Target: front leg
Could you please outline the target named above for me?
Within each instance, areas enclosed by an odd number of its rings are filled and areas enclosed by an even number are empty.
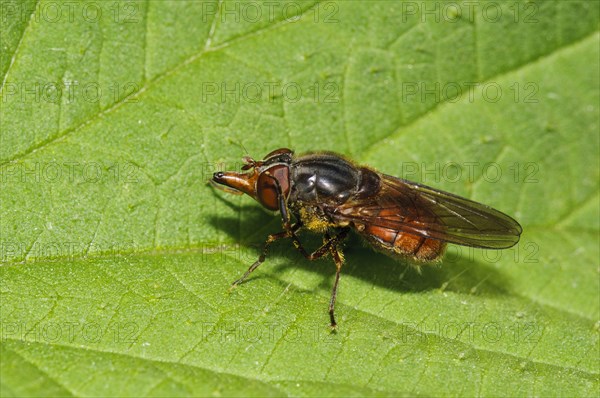
[[[290,221],[290,217],[285,196],[278,180],[267,171],[265,174],[273,180],[277,194],[278,206],[282,220],[282,224],[285,231],[292,231],[292,226]]]
[[[280,239],[290,237],[289,231],[283,231],[278,233],[268,235],[267,239],[264,245],[263,250],[257,261],[254,262],[244,274],[244,275],[232,283],[230,290],[234,288],[238,285],[242,283],[255,269],[265,261],[268,250],[270,244]]]
[[[297,240],[295,233],[301,226],[303,224],[297,223],[291,226],[289,214],[287,208],[286,201],[280,185],[277,179],[267,172],[265,173],[273,179],[276,189],[280,213],[282,218],[282,222],[284,230],[278,233],[268,235],[264,245],[263,250],[257,261],[254,262],[244,274],[244,275],[232,283],[230,290],[245,281],[249,275],[265,261],[270,244],[280,239],[293,237]]]

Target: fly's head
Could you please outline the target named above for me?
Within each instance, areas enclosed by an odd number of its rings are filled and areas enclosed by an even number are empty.
[[[242,167],[242,172],[232,171],[223,171],[214,173],[211,182],[218,188],[230,193],[239,194],[245,193],[256,200],[269,210],[279,210],[279,202],[278,197],[279,191],[287,199],[290,189],[290,170],[293,152],[289,149],[285,148],[280,148],[270,153],[262,160],[255,160],[248,156],[243,157],[244,164]]]

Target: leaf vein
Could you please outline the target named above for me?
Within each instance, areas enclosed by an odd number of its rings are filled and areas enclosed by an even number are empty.
[[[393,137],[397,138],[402,135],[412,126],[416,124],[427,116],[439,110],[440,106],[449,104],[447,99],[443,99],[427,110],[413,119],[409,122],[405,124],[401,124],[393,131],[389,135],[383,136],[370,143],[365,143],[364,148],[361,152],[361,157],[364,159],[374,152],[384,140],[389,139]],[[508,74],[520,69],[538,62],[570,48],[576,46],[592,37],[597,35],[599,31],[595,31],[582,38],[553,49],[548,53],[542,54],[527,61],[521,64],[517,64],[512,67],[493,75],[489,76],[486,80],[480,83],[490,82],[490,79],[497,78]],[[461,97],[464,98],[465,94],[463,90]]]

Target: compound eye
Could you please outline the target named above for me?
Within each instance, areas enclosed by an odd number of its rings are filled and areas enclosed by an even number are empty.
[[[278,190],[277,183],[281,189],[282,194],[287,198],[289,191],[289,168],[285,165],[276,165],[262,172],[259,176],[256,187],[257,197],[262,205],[271,210],[279,210]]]

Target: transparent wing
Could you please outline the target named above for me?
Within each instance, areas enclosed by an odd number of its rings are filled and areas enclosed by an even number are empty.
[[[335,209],[331,216],[340,221],[349,221],[357,225],[371,225],[466,246],[499,249],[512,247],[518,242],[522,229],[517,221],[505,214],[490,207],[450,193],[388,175],[378,174],[381,178],[381,188],[378,194],[362,198],[352,199]]]

